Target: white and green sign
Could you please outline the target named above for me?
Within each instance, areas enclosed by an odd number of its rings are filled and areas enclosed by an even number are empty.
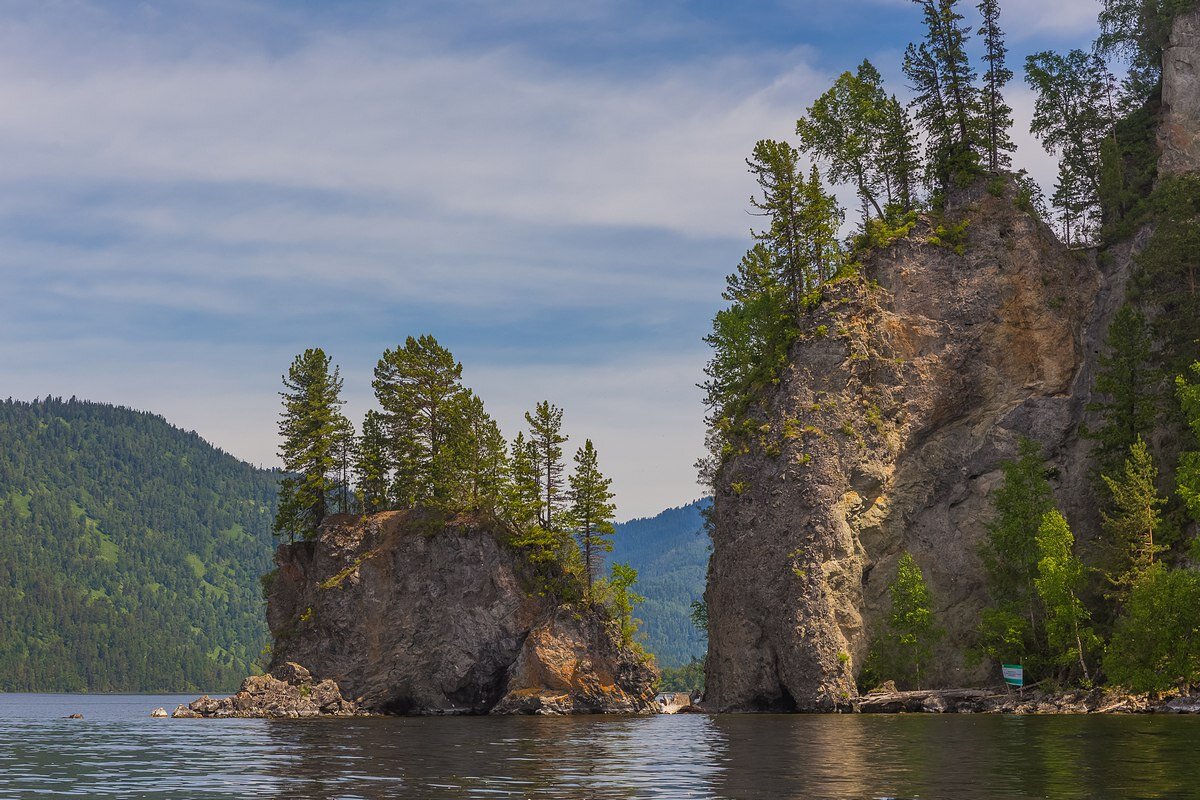
[[[1022,665],[1018,665],[1002,664],[1002,673],[1005,683],[1011,686],[1023,687],[1024,682]]]

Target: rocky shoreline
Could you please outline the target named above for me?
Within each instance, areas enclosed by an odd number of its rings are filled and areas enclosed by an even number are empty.
[[[1057,714],[1134,714],[1157,713],[1189,714],[1200,713],[1200,692],[1153,697],[1145,694],[1131,694],[1109,689],[1080,690],[1059,692],[1028,691],[1022,692],[994,687],[981,689],[950,689],[899,691],[874,691],[852,701],[852,711],[860,713],[980,713],[1034,715]]]

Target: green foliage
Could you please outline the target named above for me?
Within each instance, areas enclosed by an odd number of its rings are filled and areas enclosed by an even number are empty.
[[[1161,360],[1166,369],[1176,373],[1186,370],[1196,357],[1197,342],[1200,338],[1200,175],[1189,174],[1167,177],[1160,181],[1150,200],[1155,226],[1154,233],[1135,260],[1141,271],[1137,278],[1139,288],[1151,294],[1158,311],[1154,323],[1154,333],[1162,344]]]
[[[1200,573],[1190,569],[1169,570],[1162,563],[1155,563],[1142,574],[1132,589],[1123,615],[1118,622],[1109,645],[1104,665],[1110,681],[1136,691],[1165,691],[1200,683]]]
[[[0,401],[0,631],[0,691],[156,691],[189,692],[231,690],[251,671],[267,637],[257,579],[271,568],[272,521],[280,473],[257,469],[166,423],[161,417],[102,404],[48,399],[31,403]]]
[[[632,587],[637,583],[638,571],[627,564],[612,563],[607,581],[598,582],[595,587],[596,595],[618,623],[623,644],[627,646],[636,646],[634,639],[641,622],[633,616],[634,607],[645,600],[643,596],[633,591]]]
[[[1121,473],[1115,478],[1102,474],[1102,479],[1111,494],[1111,513],[1103,513],[1103,528],[1116,552],[1115,561],[1110,577],[1117,589],[1117,596],[1123,598],[1155,561],[1155,556],[1167,549],[1155,539],[1162,526],[1161,508],[1167,502],[1158,495],[1156,486],[1157,474],[1148,446],[1139,436],[1130,448]]]
[[[1197,7],[1196,0],[1103,0],[1103,8],[1099,15],[1100,35],[1096,44],[1099,52],[1120,57],[1130,64],[1130,75],[1126,83],[1126,91],[1136,101],[1145,99],[1157,88],[1160,78],[1163,50],[1169,39],[1172,24],[1176,16]]]
[[[1099,229],[1100,201],[1101,148],[1106,136],[1111,138],[1115,121],[1111,96],[1113,79],[1105,63],[1098,55],[1075,49],[1066,55],[1045,51],[1029,56],[1026,61],[1026,81],[1036,93],[1035,111],[1030,131],[1041,140],[1047,151],[1059,157],[1059,172],[1052,203],[1058,211],[1064,241],[1069,244],[1086,245],[1092,243]]]
[[[1176,482],[1178,494],[1185,504],[1189,515],[1193,521],[1200,522],[1200,451],[1190,449],[1180,454],[1179,463],[1176,472]],[[1176,376],[1176,390],[1182,412],[1194,438],[1200,442],[1200,362],[1194,362],[1191,367],[1192,381],[1183,376]]]
[[[887,247],[897,241],[908,237],[915,226],[918,218],[916,212],[910,212],[900,216],[893,221],[886,218],[873,218],[864,221],[863,231],[854,238],[854,250],[859,253],[864,253],[871,250]]]
[[[927,240],[929,244],[953,250],[959,256],[965,255],[969,224],[970,218],[964,218],[957,223],[951,223],[941,222],[936,225]]]
[[[611,479],[605,477],[599,470],[597,453],[589,438],[575,454],[575,469],[569,479],[570,521],[583,555],[589,598],[591,594],[595,574],[602,568],[604,554],[613,551],[612,537],[615,531],[612,520],[616,510],[611,489]]]
[[[1131,447],[1139,438],[1142,432],[1152,430],[1159,416],[1155,388],[1162,377],[1152,361],[1152,343],[1149,326],[1144,315],[1125,304],[1116,314],[1109,328],[1105,350],[1098,358],[1092,401],[1087,410],[1098,413],[1101,422],[1096,428],[1085,431],[1085,435],[1095,441],[1092,456],[1097,474],[1115,475],[1122,465]]]
[[[357,499],[360,509],[368,514],[387,508],[389,491],[388,441],[383,417],[377,410],[367,410],[363,424],[362,433],[356,453],[354,471],[357,488]]]
[[[1101,641],[1089,625],[1090,613],[1078,596],[1085,579],[1083,563],[1073,554],[1074,537],[1065,518],[1055,509],[1044,515],[1037,537],[1037,546],[1039,555],[1038,570],[1035,586],[1044,610],[1048,655],[1050,662],[1069,670],[1064,677],[1069,679],[1077,666],[1079,673],[1073,677],[1082,679],[1087,684],[1091,684],[1091,673],[1088,667],[1088,658],[1099,649]]]
[[[958,0],[913,0],[922,10],[926,36],[921,43],[908,45],[903,62],[903,69],[914,91],[915,118],[926,131],[926,162],[927,180],[934,194],[943,197],[952,186],[963,185],[980,172],[980,156],[984,153],[983,132],[978,89],[974,85],[975,74],[966,51],[970,28],[963,25],[963,16],[957,11]]]
[[[917,162],[915,154],[915,136],[906,112],[894,96],[890,98],[884,92],[881,75],[869,61],[863,61],[855,73],[844,72],[829,90],[819,97],[795,126],[805,151],[829,163],[831,181],[853,184],[865,208],[873,208],[878,219],[890,216],[889,209],[902,215],[913,209]]]
[[[318,527],[328,512],[331,497],[345,484],[341,483],[346,422],[340,411],[342,383],[337,366],[330,370],[330,358],[319,348],[311,348],[295,358],[283,380],[285,391],[280,393],[284,403],[278,427],[282,442],[279,453],[288,474],[281,483],[278,509],[274,524],[274,532],[304,539],[314,538]]]
[[[987,169],[994,174],[1009,166],[1012,158],[1008,155],[1016,148],[1008,135],[1012,124],[1012,108],[1005,103],[1002,91],[1014,75],[1006,63],[1007,50],[1003,33],[999,26],[1000,6],[999,0],[981,0],[977,7],[983,20],[979,30],[984,46],[984,61],[987,66],[980,96],[983,147]]]
[[[1036,586],[1041,557],[1037,539],[1045,515],[1053,510],[1053,500],[1039,444],[1023,438],[1018,447],[1018,459],[1002,464],[1004,480],[994,496],[995,517],[988,529],[989,538],[983,553],[992,605],[984,612],[980,633],[980,647],[983,653],[999,661],[1024,661],[1027,666],[1039,666],[1044,654],[1043,610]]]
[[[1111,135],[1104,138],[1101,145],[1098,195],[1103,221],[1103,238],[1110,242],[1122,240],[1132,235],[1150,212],[1148,200],[1154,187],[1159,153],[1156,138],[1159,119],[1156,106],[1144,105],[1118,120]]]
[[[885,622],[885,632],[874,641],[865,671],[872,677],[863,679],[870,683],[874,678],[894,680],[902,688],[921,688],[922,669],[928,667],[932,657],[933,646],[944,633],[935,625],[931,596],[919,566],[907,551],[899,559],[896,576],[888,588],[891,601],[891,608]]]
[[[662,667],[659,689],[664,692],[686,692],[690,694],[704,691],[705,683],[705,660],[700,658],[695,658],[687,663],[677,667]]]
[[[403,346],[386,350],[375,368],[373,385],[388,435],[393,483],[392,502],[399,507],[422,505],[445,507],[450,504],[453,493],[451,460],[453,453],[448,443],[454,433],[457,420],[455,412],[464,389],[461,384],[462,365],[431,336],[425,335],[416,338],[409,336]]]
[[[703,655],[706,648],[706,632],[695,624],[707,624],[703,597],[709,552],[709,539],[704,530],[702,515],[712,505],[707,498],[684,506],[665,510],[656,516],[617,524],[610,561],[628,563],[638,571],[638,592],[647,598],[638,606],[637,616],[643,621],[639,636],[662,667],[677,667]]]

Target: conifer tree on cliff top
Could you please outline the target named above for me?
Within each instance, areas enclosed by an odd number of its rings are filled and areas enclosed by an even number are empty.
[[[450,502],[453,489],[448,442],[454,431],[456,411],[463,388],[461,384],[462,365],[432,336],[424,335],[418,338],[408,337],[403,347],[386,350],[375,368],[373,384],[387,432],[395,483],[393,493],[396,504],[402,507],[421,505],[444,506]]]
[[[966,51],[971,29],[962,24],[963,17],[957,10],[958,0],[914,0],[922,9],[926,32],[924,42],[908,45],[903,67],[917,94],[913,102],[917,109],[916,116],[928,132],[928,170],[930,181],[935,191],[944,192],[959,176],[975,174],[979,169],[981,130],[979,93],[974,83],[976,77]]]
[[[361,436],[356,450],[354,468],[358,503],[364,513],[373,513],[387,508],[390,485],[387,436],[383,417],[378,411],[371,409],[366,412],[363,423]]]
[[[1008,135],[1012,124],[1012,108],[1005,103],[1002,91],[1013,75],[1006,63],[1007,49],[1004,42],[1004,35],[999,25],[1000,7],[999,0],[982,0],[977,7],[983,19],[979,31],[985,48],[984,60],[987,66],[981,97],[984,142],[988,171],[996,173],[1010,165],[1011,160],[1008,154],[1016,148]]]
[[[591,598],[594,579],[603,565],[603,555],[613,550],[611,538],[614,532],[613,518],[615,514],[614,495],[611,490],[611,480],[603,475],[599,469],[597,454],[592,442],[589,438],[582,448],[578,449],[574,457],[575,469],[569,480],[570,518],[583,555],[587,586],[587,596]]]
[[[283,439],[279,454],[289,475],[281,482],[278,510],[274,525],[276,534],[288,533],[293,538],[309,539],[315,536],[318,527],[328,513],[331,494],[335,487],[339,452],[338,438],[344,427],[344,418],[340,412],[342,381],[337,366],[331,368],[330,358],[319,348],[311,348],[295,358],[283,380],[285,391],[279,393],[284,401],[278,428]]]
[[[547,401],[540,401],[532,413],[526,411],[525,418],[530,431],[529,448],[536,468],[539,492],[537,515],[539,526],[546,531],[556,531],[561,528],[562,516],[567,500],[567,487],[564,480],[565,468],[562,445],[568,440],[561,432],[563,410]]]

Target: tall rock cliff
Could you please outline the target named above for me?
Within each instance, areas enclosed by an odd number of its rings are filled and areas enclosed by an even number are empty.
[[[272,669],[294,662],[305,666],[316,680],[333,679],[345,696],[366,710],[402,714],[650,712],[657,674],[642,656],[621,642],[618,626],[594,608],[565,605],[542,591],[530,565],[486,521],[463,517],[446,524],[407,512],[387,512],[361,517],[334,517],[327,521],[316,540],[281,546],[276,557],[278,569],[268,582],[268,622],[275,638]]]
[[[1159,166],[1160,173],[1175,174],[1182,172],[1193,172],[1200,168],[1200,8],[1179,16],[1175,21],[1170,38],[1163,55],[1163,118],[1159,137],[1162,154]]]
[[[953,199],[939,230],[925,219],[908,238],[870,255],[859,278],[828,285],[825,300],[805,320],[780,379],[750,412],[759,427],[718,472],[707,594],[710,636],[706,703],[716,709],[832,710],[856,693],[855,678],[889,603],[886,591],[902,552],[911,552],[928,578],[938,624],[946,630],[927,678],[934,684],[963,685],[991,678],[965,659],[986,595],[980,551],[992,513],[990,493],[1001,481],[1000,463],[1014,455],[1021,436],[1043,445],[1058,498],[1085,552],[1095,544],[1100,523],[1088,474],[1090,442],[1080,436],[1106,331],[1124,298],[1136,255],[1152,235],[1149,224],[1100,259],[1065,248],[1045,225],[1019,207],[1012,184],[998,197],[981,184]],[[1168,175],[1200,169],[1200,9],[1177,17],[1164,58],[1159,172]]]
[[[761,423],[757,436],[722,467],[717,494],[707,597],[710,640],[706,702],[718,709],[832,709],[855,694],[854,677],[887,604],[886,588],[902,552],[911,552],[927,574],[939,623],[947,629],[931,680],[958,685],[978,677],[962,658],[984,596],[980,551],[990,510],[989,492],[1000,480],[1000,462],[1014,454],[1019,437],[1029,436],[1065,454],[1083,411],[1079,385],[1104,279],[1088,255],[1067,250],[1041,221],[1019,208],[1014,185],[997,197],[981,185],[955,199],[938,231],[925,219],[909,237],[871,255],[860,277],[829,285],[825,299],[802,325],[807,334],[794,344],[780,381],[753,413]]]

